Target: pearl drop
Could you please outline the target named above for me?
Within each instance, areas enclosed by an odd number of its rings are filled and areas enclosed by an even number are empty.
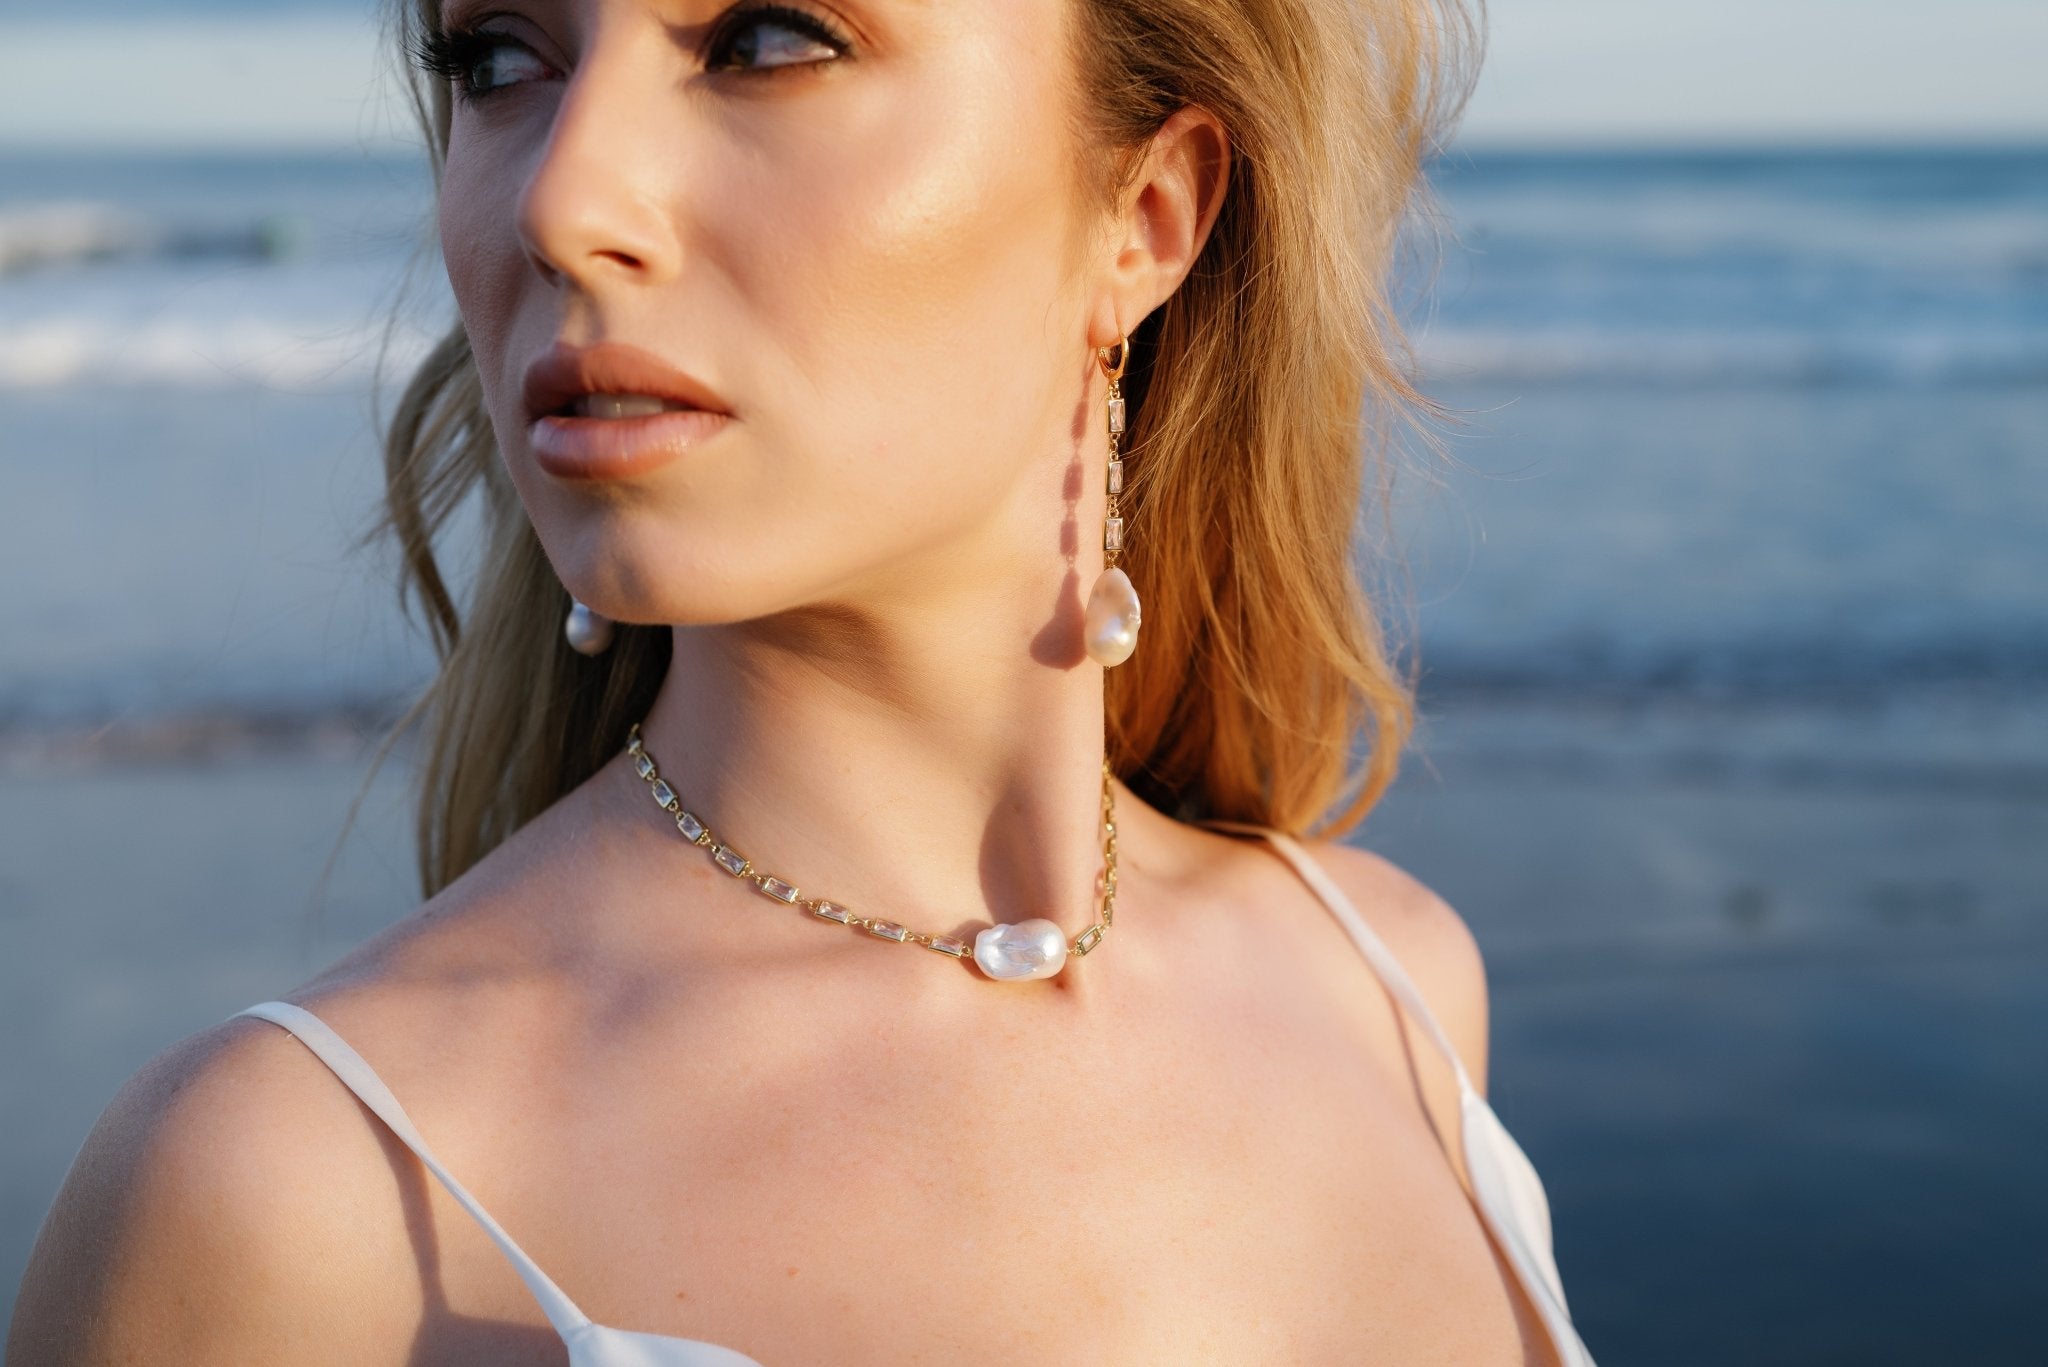
[[[608,648],[613,639],[613,621],[598,614],[580,601],[572,600],[572,607],[565,621],[565,636],[572,649],[587,656],[598,655]]]
[[[1106,668],[1128,660],[1134,651],[1141,622],[1140,604],[1134,585],[1121,568],[1111,566],[1099,576],[1090,594],[1085,613],[1085,637],[1087,654]]]
[[[1056,923],[1046,918],[1033,918],[1015,923],[1002,923],[982,929],[975,938],[974,955],[977,964],[991,979],[1017,981],[1046,978],[1057,974],[1064,965],[1068,951],[1064,933]]]

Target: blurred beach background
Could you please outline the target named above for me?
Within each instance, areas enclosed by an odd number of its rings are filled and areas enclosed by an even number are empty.
[[[1397,788],[1353,838],[1409,867],[1462,911],[1482,944],[1493,992],[1491,1099],[1547,1182],[1565,1288],[1587,1344],[1604,1364],[2035,1364],[2048,1355],[2048,1174],[2048,444],[2048,6],[1979,0],[1952,3],[1495,1],[1488,65],[1463,133],[1438,161],[1443,263],[1414,323],[1431,391],[1466,415],[1433,479],[1405,478],[1396,520],[1417,593],[1424,721]],[[375,404],[452,312],[432,249],[428,172],[399,115],[367,12],[330,4],[243,6],[194,0],[34,24],[0,15],[12,75],[0,101],[0,1032],[0,1311],[9,1306],[37,1226],[81,1139],[123,1078],[168,1042],[278,992],[416,904],[403,748],[370,786],[347,840],[341,828],[384,726],[427,676],[432,655],[398,614],[389,554],[349,550],[379,494]]]

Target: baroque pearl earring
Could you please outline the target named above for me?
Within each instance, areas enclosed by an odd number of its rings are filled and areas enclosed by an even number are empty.
[[[572,649],[586,656],[596,656],[608,649],[613,639],[613,621],[597,613],[572,596],[572,605],[564,624],[565,637]]]
[[[1107,409],[1110,447],[1106,481],[1107,509],[1104,527],[1104,549],[1108,563],[1091,590],[1085,612],[1085,642],[1089,657],[1109,668],[1126,661],[1134,651],[1141,622],[1140,602],[1131,579],[1116,563],[1124,545],[1124,522],[1118,498],[1123,488],[1123,463],[1118,450],[1120,436],[1125,429],[1125,403],[1119,383],[1129,354],[1129,339],[1126,334],[1119,339],[1115,369],[1110,369],[1105,347],[1097,350],[1097,360],[1109,378]]]

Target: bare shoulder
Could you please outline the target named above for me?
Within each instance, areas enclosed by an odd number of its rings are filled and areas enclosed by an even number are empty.
[[[128,1078],[88,1132],[41,1227],[20,1287],[5,1358],[10,1366],[124,1361],[299,1362],[401,1360],[406,1349],[402,1311],[412,1283],[402,1228],[361,1194],[379,1185],[390,1195],[390,1159],[377,1131],[363,1123],[360,1105],[296,1039],[267,1020],[245,1017],[222,1022],[167,1046]],[[386,1327],[400,1333],[395,1343],[379,1341]],[[364,1304],[399,1313],[362,1314]]]
[[[1302,841],[1303,846],[1342,889],[1407,972],[1456,1049],[1476,1091],[1485,1094],[1488,1056],[1489,1004],[1485,965],[1477,940],[1459,912],[1425,883],[1382,854],[1338,841]]]
[[[299,1038],[270,1020],[238,1015],[161,1049],[121,1085],[84,1140],[41,1226],[22,1282],[7,1343],[6,1367],[123,1361],[354,1363],[408,1360],[426,1307],[421,1268],[442,1253],[421,1232],[433,1194],[409,1151]],[[276,994],[313,1010],[366,1057],[427,1129],[418,1101],[486,1115],[491,1089],[524,1060],[496,1058],[492,1043],[531,1033],[545,1008],[542,965],[560,954],[548,918],[531,914],[531,902],[559,891],[559,882],[535,876],[534,834],[561,820],[553,808],[430,900],[295,988]]]

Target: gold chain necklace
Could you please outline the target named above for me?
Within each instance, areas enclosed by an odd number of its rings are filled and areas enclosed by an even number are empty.
[[[971,957],[988,977],[1004,982],[1050,977],[1062,970],[1069,956],[1084,956],[1097,946],[1113,921],[1117,874],[1114,799],[1109,760],[1105,755],[1102,768],[1102,831],[1104,866],[1100,917],[1069,944],[1058,924],[1046,918],[994,924],[978,932],[972,947],[958,938],[915,931],[892,921],[862,915],[827,899],[804,897],[794,883],[757,869],[752,861],[719,840],[701,820],[684,808],[642,742],[639,722],[631,727],[626,751],[660,807],[672,815],[679,832],[693,844],[706,848],[715,864],[734,877],[750,880],[761,894],[784,904],[803,906],[820,919],[839,923],[891,942],[917,944],[956,959]]]

